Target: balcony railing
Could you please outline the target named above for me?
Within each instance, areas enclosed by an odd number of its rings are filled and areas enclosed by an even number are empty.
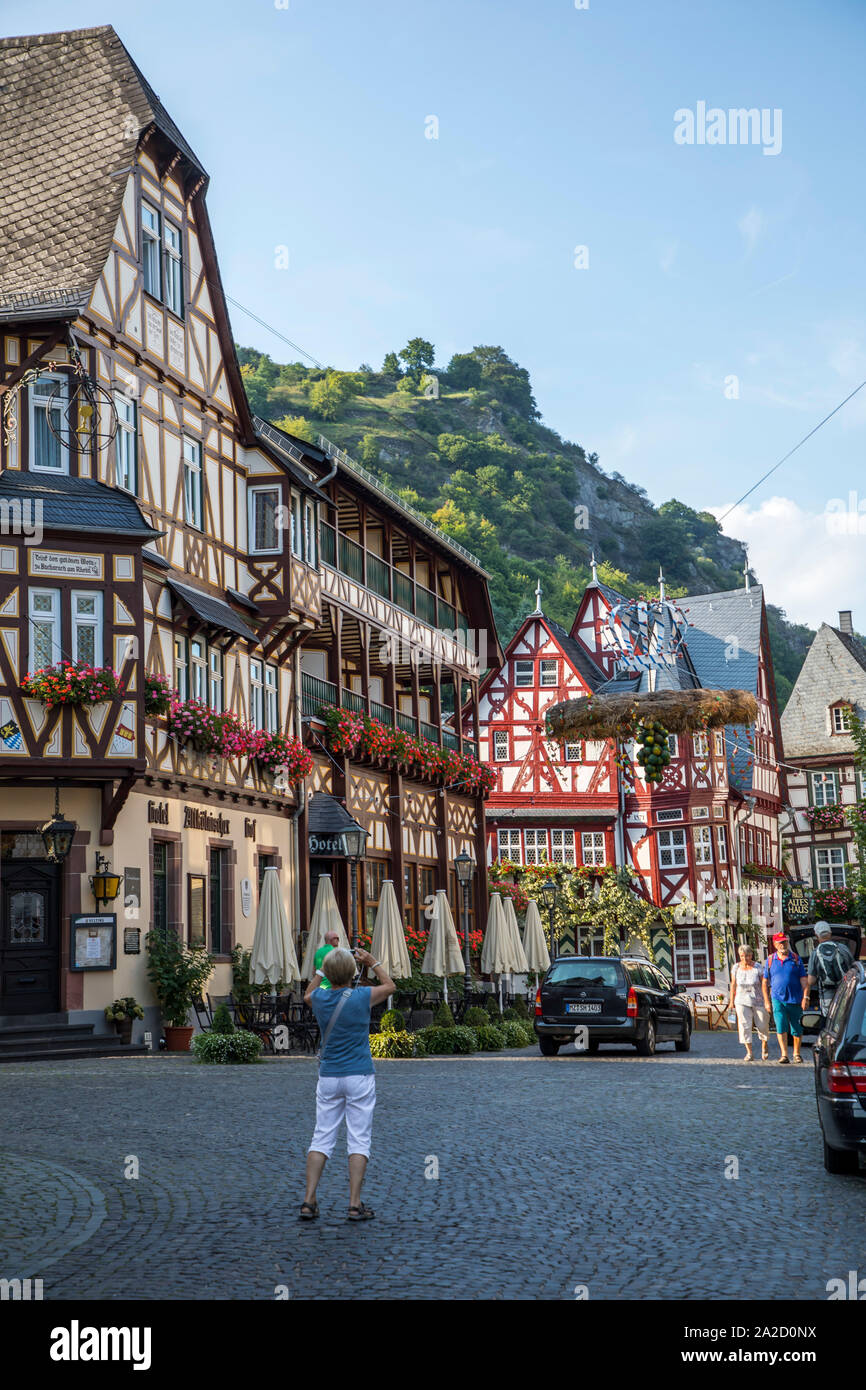
[[[369,714],[381,723],[389,727],[396,727],[416,737],[420,734],[423,739],[450,749],[459,750],[459,739],[453,732],[426,721],[418,721],[413,715],[400,711],[395,712],[391,707],[370,699]],[[302,671],[302,707],[304,716],[317,717],[323,707],[333,707],[337,705],[337,686],[332,683]],[[367,705],[364,696],[344,687],[340,693],[340,704],[343,709],[362,714],[367,714]],[[472,754],[477,760],[479,753],[477,740],[463,739],[463,752]]]
[[[411,578],[401,570],[386,563],[381,557],[370,551],[366,551],[349,537],[337,533],[334,527],[323,521],[320,525],[320,553],[322,561],[360,583],[406,612],[415,615],[430,626],[447,633],[469,633],[468,619],[450,603],[422,585],[413,582]]]
[[[361,695],[349,689],[343,689],[341,695],[341,702],[342,708],[354,712],[363,714],[367,714],[367,706],[365,698]]]
[[[316,717],[323,706],[337,704],[337,689],[336,685],[328,681],[315,677],[306,672],[302,672],[302,711],[305,716]]]
[[[418,735],[418,723],[414,716],[398,711],[396,717],[396,726],[406,732],[414,736]]]

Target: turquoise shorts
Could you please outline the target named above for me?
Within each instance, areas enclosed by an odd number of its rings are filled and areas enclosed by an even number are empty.
[[[802,1009],[800,1004],[787,1002],[773,998],[772,1002],[776,1034],[790,1034],[794,1037],[802,1037]]]

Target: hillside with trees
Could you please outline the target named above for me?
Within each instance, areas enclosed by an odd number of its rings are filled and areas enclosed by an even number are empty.
[[[245,385],[254,413],[313,443],[324,434],[475,554],[491,575],[491,595],[501,638],[506,641],[533,604],[537,581],[541,581],[545,613],[569,627],[590,574],[590,555],[597,557],[599,578],[630,596],[654,590],[662,566],[670,596],[735,588],[742,584],[746,553],[742,543],[723,535],[716,518],[674,499],[655,507],[645,491],[617,472],[605,473],[597,457],[541,423],[528,372],[497,346],[480,346],[453,356],[446,367],[436,367],[434,344],[416,337],[400,350],[387,353],[379,371],[364,363],[356,372],[276,362],[254,349],[237,348]],[[780,706],[785,704],[813,634],[809,628],[788,623],[782,610],[770,608],[770,625]]]

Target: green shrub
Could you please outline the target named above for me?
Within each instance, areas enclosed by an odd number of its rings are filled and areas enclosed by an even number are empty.
[[[504,1037],[504,1046],[508,1048],[520,1048],[530,1045],[534,1040],[534,1032],[524,1023],[518,1020],[503,1020],[500,1029]]]
[[[491,1018],[495,1017],[497,1019],[501,1016],[498,1002],[494,994],[490,994],[486,1001],[485,1007],[488,1014]]]
[[[404,1030],[390,1030],[370,1035],[370,1045],[371,1055],[375,1058],[396,1058],[413,1057],[415,1049],[415,1039],[412,1034]]]
[[[436,1010],[434,1016],[434,1024],[439,1027],[446,1028],[453,1028],[455,1025],[455,1020],[453,1014],[449,1005],[443,1001]]]
[[[473,1027],[484,1026],[488,1024],[489,1020],[489,1016],[486,1010],[475,1005],[467,1010],[463,1021],[468,1026]]]
[[[476,1050],[476,1035],[473,1029],[462,1025],[449,1027],[434,1024],[415,1035],[419,1055],[452,1054],[468,1054]]]
[[[223,1002],[217,1008],[213,1016],[211,1031],[218,1034],[227,1035],[234,1033],[236,1029],[227,1005]]]
[[[251,1063],[258,1060],[262,1050],[262,1042],[258,1036],[245,1030],[236,1030],[230,1034],[211,1031],[195,1035],[192,1041],[193,1052],[199,1062],[210,1064],[226,1063],[228,1064]]]
[[[393,1009],[389,1009],[383,1013],[379,1025],[381,1033],[404,1033],[406,1029],[406,1025],[404,1016],[399,1010]]]
[[[501,1050],[505,1044],[504,1034],[501,1028],[486,1024],[474,1029],[478,1051],[492,1051]]]
[[[523,996],[518,996],[513,1006],[513,1011],[520,1020],[530,1020],[529,1010],[526,1001]]]

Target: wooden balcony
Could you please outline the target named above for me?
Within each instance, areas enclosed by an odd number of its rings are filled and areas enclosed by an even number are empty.
[[[371,699],[369,701],[361,694],[344,688],[339,693],[336,684],[302,671],[301,682],[302,714],[308,718],[319,718],[323,710],[330,707],[340,707],[351,712],[369,715],[388,727],[397,728],[442,747],[460,750],[460,739],[451,731],[425,721],[418,721],[411,715]],[[477,742],[463,738],[463,751],[478,759],[479,753]]]

